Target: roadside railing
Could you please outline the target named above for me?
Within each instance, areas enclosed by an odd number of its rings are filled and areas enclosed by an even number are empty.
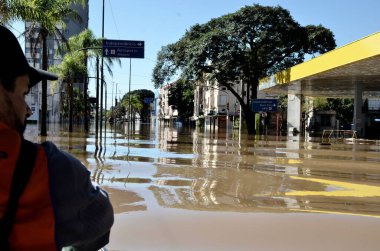
[[[321,138],[322,142],[320,143],[342,143],[346,141],[355,141],[357,138],[357,132],[354,130],[323,130],[322,139]]]

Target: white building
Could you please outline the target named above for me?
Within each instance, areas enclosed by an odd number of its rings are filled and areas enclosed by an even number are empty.
[[[233,124],[232,123],[236,117],[239,117],[240,111],[240,104],[236,98],[226,87],[217,85],[217,82],[208,80],[198,84],[195,89],[194,98],[194,115],[193,117],[199,125],[205,124],[205,129],[226,128],[232,128]],[[233,89],[239,94],[241,94],[242,87],[240,81],[233,85]]]
[[[171,121],[175,120],[178,116],[178,110],[176,109],[171,105],[169,103],[170,88],[177,83],[174,82],[166,85],[160,88],[158,92],[158,96],[156,113],[157,119],[161,122],[168,123]]]

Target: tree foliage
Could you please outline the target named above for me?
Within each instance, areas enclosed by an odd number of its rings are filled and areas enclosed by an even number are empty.
[[[336,113],[336,117],[341,123],[342,124],[351,124],[353,120],[353,118],[354,104],[353,99],[343,98],[317,98],[313,108],[317,111],[324,111],[328,110],[335,111]]]
[[[83,5],[85,4],[85,0],[5,0],[0,6],[1,14],[5,16],[3,22],[8,23],[17,20],[27,21],[29,25],[25,33],[25,34],[31,43],[32,54],[36,59],[38,44],[40,44],[42,48],[42,70],[48,70],[48,55],[47,40],[48,35],[57,41],[67,41],[62,31],[65,29],[66,25],[65,19],[68,18],[80,22],[82,17],[72,8],[72,4],[79,3]],[[41,110],[42,114],[41,119],[41,129],[40,134],[46,137],[47,133],[46,125],[47,109],[47,80],[42,80],[42,99]]]
[[[83,64],[86,68],[85,74],[82,72],[76,72],[85,76],[89,76],[87,69],[88,62],[90,62],[94,59],[98,59],[98,62],[102,52],[101,49],[102,43],[102,39],[96,37],[90,29],[85,29],[77,35],[70,37],[67,43],[62,44],[59,48],[58,53],[66,55],[73,55],[78,54],[83,55],[83,58],[79,58],[76,60],[83,60],[83,62],[76,62],[79,64]],[[107,57],[104,64],[110,75],[113,76],[112,68],[114,61],[121,65],[120,59]],[[85,99],[84,100],[85,110],[87,110],[88,104],[87,96],[88,90],[88,82],[86,78],[83,78],[84,84],[84,93],[87,95],[84,95]],[[84,117],[85,127],[85,131],[88,131],[88,112]],[[94,70],[99,71],[97,68]]]
[[[73,122],[74,108],[74,104],[73,85],[75,80],[77,76],[82,76],[87,77],[87,67],[85,63],[85,55],[83,51],[75,51],[71,53],[68,53],[64,56],[61,65],[55,65],[50,68],[51,71],[57,73],[61,82],[66,83],[67,88],[66,88],[68,96],[69,118],[69,132],[72,132],[73,127],[72,126]]]
[[[242,106],[248,128],[248,133],[254,133],[253,113],[250,109],[250,100],[256,99],[259,80],[263,78],[302,62],[306,55],[313,55],[320,54],[335,48],[335,42],[332,32],[320,25],[303,27],[292,18],[289,12],[281,7],[268,7],[255,4],[256,5],[244,7],[234,13],[215,18],[204,24],[197,24],[193,26],[176,42],[163,47],[157,57],[157,63],[153,71],[153,79],[156,88],[163,85],[173,77],[180,75],[182,79],[187,80],[202,81],[206,79],[211,80],[216,80],[219,85],[224,86],[236,96]],[[248,102],[238,93],[233,88],[237,80],[242,80],[247,87],[248,93]]]
[[[59,48],[59,53],[64,54],[69,53],[67,52],[83,51],[86,57],[86,60],[91,60],[102,57],[102,38],[96,38],[91,29],[85,29],[77,35],[70,37],[67,43],[62,44]],[[112,78],[113,75],[112,68],[115,62],[121,67],[121,60],[118,58],[108,57],[104,57],[104,65]]]
[[[70,117],[70,106],[72,110],[72,118],[73,122],[75,121],[79,122],[83,120],[85,115],[85,111],[86,107],[84,106],[85,102],[84,101],[84,97],[83,93],[80,92],[79,88],[73,88],[72,96],[72,100],[70,103],[71,97],[70,98],[67,92],[66,92],[61,96],[60,103],[60,112],[61,118],[70,120],[69,115]],[[92,108],[89,106],[87,107],[88,111],[89,112]]]
[[[136,90],[126,93],[123,97],[121,102],[125,108],[126,112],[127,111],[131,110],[132,115],[136,113],[140,115],[142,121],[147,122],[150,117],[150,103],[145,102],[143,101],[147,98],[151,99],[152,101],[154,98],[154,94],[152,91],[145,89],[138,89],[140,90]]]
[[[181,120],[185,120],[192,116],[193,115],[194,101],[194,86],[191,82],[182,80],[179,80],[170,86],[169,93],[170,91],[169,98],[169,105],[173,105],[178,111],[178,116]]]

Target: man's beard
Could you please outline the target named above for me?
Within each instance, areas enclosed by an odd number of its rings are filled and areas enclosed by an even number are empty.
[[[0,117],[0,121],[4,122],[6,124],[12,129],[17,131],[20,135],[22,137],[24,132],[26,128],[26,122],[27,118],[25,117],[23,122],[15,111],[15,109],[11,100],[8,96],[5,95],[1,97],[3,99],[1,103],[2,106],[3,104],[3,109],[1,110]]]
[[[24,133],[24,132],[26,128],[26,122],[27,118],[24,119],[24,121],[21,121],[20,119],[14,112],[10,111],[9,116],[9,121],[8,125],[11,126],[9,127],[15,130],[19,133],[22,138]]]
[[[14,128],[22,137],[24,133],[26,128],[27,119],[25,118],[24,122],[22,123],[21,121],[17,120],[18,122],[15,123],[15,126]]]

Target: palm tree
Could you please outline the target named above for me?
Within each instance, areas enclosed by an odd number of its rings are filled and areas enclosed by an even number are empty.
[[[128,111],[128,117],[129,121],[135,122],[136,114],[138,113],[141,117],[142,110],[144,106],[142,101],[139,97],[138,94],[132,93],[128,93],[126,94],[125,94],[121,102],[125,110]]]
[[[63,44],[59,49],[64,53],[68,53],[78,51],[83,51],[85,56],[84,59],[85,64],[87,67],[87,60],[96,59],[98,60],[102,54],[101,47],[102,49],[102,39],[96,37],[90,29],[86,29],[77,35],[70,38],[67,44]],[[85,131],[88,132],[88,115],[87,111],[88,111],[87,105],[88,103],[87,99],[88,85],[87,79],[85,79],[84,84],[84,98],[85,120]],[[118,58],[109,58],[108,56],[105,60],[105,64],[106,68],[111,76],[113,76],[112,68],[114,61],[121,65],[121,60]],[[97,66],[95,71],[98,71]]]
[[[86,4],[84,0],[37,0],[33,1],[27,0],[7,0],[0,8],[4,11],[9,11],[6,16],[7,20],[22,20],[27,22],[30,24],[25,32],[26,37],[30,39],[31,43],[35,45],[31,48],[35,48],[37,44],[42,44],[42,70],[48,70],[47,39],[49,35],[58,41],[66,41],[62,31],[66,26],[65,23],[65,19],[68,18],[81,22],[81,19],[78,13],[72,8],[72,4],[76,4],[81,3],[82,5]],[[42,106],[41,129],[40,133],[43,137],[47,135],[46,128],[47,104],[47,80],[42,80]]]
[[[73,85],[75,77],[79,75],[87,76],[87,67],[85,63],[85,55],[83,51],[74,51],[65,55],[60,65],[56,65],[52,66],[49,70],[54,72],[58,74],[60,80],[67,83],[67,89],[66,93],[68,93],[69,101],[69,132],[72,132],[73,128],[73,116],[74,104]]]
[[[2,25],[4,25],[9,22],[9,20],[10,10],[9,10],[7,1],[3,0],[1,1],[0,2],[0,18],[1,16],[0,23]]]

